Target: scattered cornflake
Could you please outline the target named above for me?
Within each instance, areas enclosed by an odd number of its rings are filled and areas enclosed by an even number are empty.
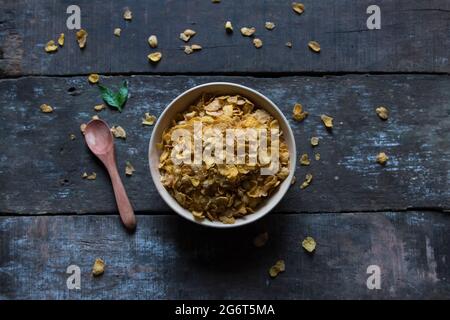
[[[289,41],[284,44],[289,48],[292,48],[292,42]]]
[[[269,271],[269,275],[273,278],[275,278],[280,272],[284,272],[285,270],[285,265],[284,260],[278,260],[275,265],[270,268]]]
[[[304,5],[302,3],[292,2],[292,9],[298,14],[302,14],[304,11]]]
[[[307,251],[310,253],[311,253],[315,250],[316,246],[316,242],[315,241],[312,237],[308,236],[302,242],[302,247]]]
[[[99,82],[100,76],[97,74],[90,74],[88,77],[88,81],[92,84],[98,83]]]
[[[387,120],[389,115],[389,112],[387,108],[383,106],[380,106],[376,108],[376,112],[380,119],[385,120]]]
[[[202,49],[202,47],[200,45],[196,44],[192,44],[191,46],[192,50],[197,51]]]
[[[294,106],[293,111],[293,116],[294,120],[298,121],[302,121],[308,116],[308,112],[304,111],[302,106],[300,103],[296,103]]]
[[[299,188],[304,189],[309,186],[311,182],[313,177],[312,174],[308,173],[307,175],[306,173],[305,179]]]
[[[96,174],[97,173],[93,172],[90,174],[89,174],[86,172],[84,172],[82,176],[83,179],[91,180],[95,180],[96,178]]]
[[[80,29],[80,30],[76,32],[76,36],[78,44],[81,49],[85,48],[88,34],[84,29]]]
[[[310,160],[308,156],[308,154],[304,153],[306,154],[302,154],[300,158],[300,164],[304,166],[306,166],[310,165]]]
[[[84,123],[83,122],[80,126],[80,131],[84,134],[85,134],[85,130],[87,125]]]
[[[126,131],[120,126],[113,126],[111,129],[111,131],[114,136],[114,137],[119,138],[126,139]]]
[[[101,111],[106,108],[106,105],[104,104],[98,104],[100,105],[95,105],[94,108],[94,110],[99,112],[100,111]]]
[[[160,52],[156,52],[152,53],[147,56],[150,61],[154,63],[156,63],[160,61],[162,57],[162,53]]]
[[[255,33],[256,29],[253,27],[242,27],[240,30],[241,34],[244,36],[251,36]]]
[[[156,120],[156,116],[152,115],[149,114],[151,113],[145,113],[145,117],[143,118],[142,123],[144,125],[152,126],[155,122]]]
[[[70,140],[75,140],[76,138],[75,134],[72,133],[70,134],[69,135]]]
[[[123,18],[126,20],[131,21],[132,19],[132,13],[128,8],[124,11]]]
[[[93,115],[92,118],[92,120],[99,120],[100,119],[98,115]]]
[[[185,47],[184,45],[184,50],[185,54],[189,54],[188,55],[192,53],[193,52],[193,48],[192,50],[191,46],[187,45]]]
[[[187,29],[180,33],[180,39],[184,41],[185,42],[190,41],[188,40],[196,34],[197,33],[193,30],[191,29]]]
[[[148,38],[148,42],[150,46],[150,47],[155,48],[157,47],[158,43],[158,41],[156,35],[152,35]]]
[[[59,37],[57,43],[58,41],[58,44],[62,47],[64,44],[65,38],[65,34],[63,33],[61,33]]]
[[[232,33],[233,31],[233,27],[231,22],[230,21],[226,21],[225,26],[226,33],[227,32]]]
[[[193,215],[195,219],[200,220],[206,219],[205,218],[205,217],[202,211],[192,211],[192,215]]]
[[[45,113],[49,113],[53,112],[53,108],[49,105],[45,104],[41,104],[43,105],[40,105],[40,108],[41,112]]]
[[[308,43],[308,47],[313,51],[317,53],[319,53],[321,49],[320,46],[320,44],[316,41],[309,41]]]
[[[321,158],[320,153],[316,153],[315,156],[315,160],[317,161],[321,160],[319,159]]]
[[[255,247],[263,247],[266,243],[268,240],[268,232],[265,232],[258,235],[253,239],[253,243]]]
[[[115,36],[120,37],[121,35],[121,28],[115,28],[114,30],[114,34]]]
[[[321,119],[324,124],[326,128],[330,129],[333,128],[333,118],[327,115],[323,115],[325,114],[321,115]]]
[[[102,259],[98,258],[97,258],[93,266],[92,273],[93,276],[99,276],[103,274],[104,273],[105,265],[104,261]]]
[[[128,176],[134,175],[133,174],[135,171],[134,167],[132,165],[129,161],[126,162],[125,173]]]
[[[379,164],[384,165],[387,163],[388,159],[387,155],[383,152],[381,152],[377,155],[376,160]]]
[[[48,53],[56,52],[58,50],[58,46],[55,44],[54,40],[50,40],[46,45],[45,47],[45,51]]]
[[[255,38],[254,40],[253,38],[253,43],[256,48],[261,48],[263,45],[263,43],[261,39],[257,38]]]
[[[291,185],[295,184],[296,180],[296,176],[293,176],[292,180],[291,181]]]
[[[265,28],[268,30],[273,30],[275,28],[275,24],[272,22],[265,22]]]
[[[317,146],[319,143],[319,138],[317,137],[311,137],[310,142],[312,146]]]

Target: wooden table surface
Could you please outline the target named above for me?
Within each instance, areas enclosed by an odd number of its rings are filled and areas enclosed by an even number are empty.
[[[450,298],[450,3],[446,0],[380,0],[376,3],[381,9],[381,30],[368,30],[366,9],[374,1],[358,0],[304,0],[305,12],[300,16],[291,10],[291,1],[222,1],[216,5],[209,0],[171,1],[80,1],[82,27],[89,33],[85,50],[78,49],[74,32],[66,27],[68,1],[0,0],[0,299],[252,299],[361,299]],[[233,230],[211,230],[183,220],[168,208],[156,191],[149,174],[147,151],[152,128],[140,125],[144,112],[159,115],[172,99],[190,87],[212,81],[230,81],[250,86],[272,99],[288,117],[296,139],[298,153],[321,154],[309,167],[296,166],[297,182],[269,215],[252,225]],[[98,115],[112,125],[121,125],[127,132],[127,140],[116,140],[116,155],[123,180],[138,217],[138,229],[129,235],[120,224],[107,173],[86,148],[79,126],[94,116],[93,106],[102,102],[97,88],[86,81],[88,73],[101,73],[103,85],[116,86],[128,79],[131,96],[122,114],[108,108]],[[177,35],[188,27],[197,31],[191,42],[201,44],[204,49],[187,56]],[[147,54],[153,51],[146,42],[149,34],[157,34],[163,58],[156,66],[148,63]],[[81,290],[69,290],[66,285],[68,265],[81,267]],[[369,265],[381,267],[381,290],[369,290],[366,285]],[[258,49],[238,31],[241,26],[253,26],[265,45]],[[54,54],[45,54],[44,45],[64,31],[67,43]],[[292,106],[300,101],[310,116],[301,124],[291,119]],[[90,273],[95,258],[103,258],[107,264],[104,276],[94,279]],[[286,271],[273,280],[267,270],[279,259],[285,259]],[[307,254],[300,245],[305,236],[313,236],[318,244],[315,254]],[[335,126],[332,132],[325,131],[319,116],[324,113],[334,116]],[[389,107],[390,119],[382,122],[373,111],[379,104]],[[264,231],[269,233],[269,240],[263,248],[253,247],[253,238]],[[311,186],[301,191],[299,181],[310,171],[314,176]],[[385,168],[375,163],[375,156],[384,150],[390,158]],[[321,43],[321,54],[311,53],[306,44],[313,39]],[[124,167],[127,160],[137,169],[133,176],[125,178]],[[54,107],[54,113],[43,114],[38,107],[44,102]],[[311,136],[320,136],[320,145],[313,150],[308,142]],[[80,177],[85,172],[97,172],[97,179],[91,182]],[[234,34],[226,34],[223,26],[228,19],[234,24]],[[134,13],[130,23],[121,17],[126,6]],[[264,29],[265,20],[276,23],[274,31]],[[123,28],[120,38],[112,35],[115,27]],[[285,46],[286,41],[292,41],[292,49]]]

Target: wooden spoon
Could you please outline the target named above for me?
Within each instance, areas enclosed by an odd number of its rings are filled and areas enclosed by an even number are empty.
[[[113,137],[107,124],[102,120],[96,119],[90,121],[87,125],[85,131],[85,140],[89,148],[102,162],[106,168],[110,176],[118,208],[122,222],[127,229],[132,230],[136,228],[136,220],[133,209],[127,195],[119,175],[115,159]]]

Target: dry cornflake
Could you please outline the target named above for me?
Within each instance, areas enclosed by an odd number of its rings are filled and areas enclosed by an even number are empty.
[[[315,250],[316,246],[316,242],[315,241],[312,237],[308,236],[302,242],[302,247],[307,251],[311,253]]]
[[[284,44],[289,48],[292,48],[292,42],[289,41]]]
[[[85,48],[88,34],[84,29],[80,29],[80,30],[76,32],[76,36],[78,44],[81,49]]]
[[[308,116],[308,112],[304,111],[302,106],[300,103],[296,103],[294,106],[293,111],[293,116],[294,120],[298,121],[302,121]]]
[[[253,43],[256,48],[261,48],[263,45],[263,43],[261,39],[257,38],[255,38],[254,40],[253,38]]]
[[[155,52],[153,53],[152,53],[147,56],[150,62],[151,61],[152,63],[156,63],[160,61],[162,57],[162,53],[160,52]]]
[[[84,134],[85,134],[85,130],[87,125],[84,123],[83,122],[80,126],[80,131]]]
[[[100,119],[98,115],[93,115],[92,118],[92,120],[99,120]]]
[[[45,47],[45,51],[48,53],[56,52],[58,50],[58,46],[55,44],[54,40],[50,40],[46,45]]]
[[[156,35],[152,35],[148,38],[148,42],[150,46],[150,47],[155,48],[157,47],[158,43],[158,41]]]
[[[387,155],[383,152],[381,152],[377,155],[376,160],[379,164],[384,165],[387,163],[388,159]]]
[[[308,173],[307,175],[306,173],[305,179],[299,188],[304,189],[309,186],[311,182],[313,177],[312,174]]]
[[[191,29],[187,29],[185,30],[181,33],[180,34],[180,39],[186,42],[190,40],[189,39],[195,35],[197,33],[193,30]]]
[[[75,134],[72,133],[70,134],[69,135],[70,140],[75,140],[76,138]]]
[[[310,165],[310,160],[308,156],[308,154],[304,153],[306,154],[302,154],[300,158],[300,164],[304,166],[306,166]]]
[[[65,38],[65,34],[63,33],[61,33],[59,37],[57,43],[58,41],[58,44],[62,47],[64,44]]]
[[[225,30],[230,33],[233,32],[233,27],[231,22],[230,21],[226,21],[225,26]]]
[[[126,131],[120,126],[113,126],[111,129],[111,131],[114,137],[119,138],[126,139]]]
[[[53,108],[49,105],[45,104],[41,104],[43,105],[40,105],[40,108],[41,112],[45,113],[49,113],[53,112]]]
[[[145,113],[144,117],[142,121],[142,124],[145,125],[151,126],[155,123],[156,119],[156,116],[152,115],[149,114],[151,113]]]
[[[187,45],[188,46],[184,46],[184,50],[185,54],[189,55],[190,54],[193,52],[193,48],[192,50],[191,46]]]
[[[115,28],[113,33],[114,33],[115,36],[120,37],[121,33],[121,28]]]
[[[95,105],[94,108],[94,110],[98,112],[101,111],[106,108],[106,105],[104,104],[98,104],[100,105]]]
[[[272,22],[265,22],[265,28],[268,30],[273,30],[275,28],[275,24]]]
[[[133,174],[135,171],[134,167],[132,165],[129,161],[126,162],[125,173],[128,176],[134,175]]]
[[[309,41],[308,46],[313,52],[319,53],[321,49],[320,46],[320,44],[316,41]]]
[[[98,82],[100,78],[101,77],[97,74],[90,74],[88,77],[88,81],[92,84],[98,83]]]
[[[327,115],[321,115],[321,119],[327,129],[329,129],[333,128],[333,118]]]
[[[265,232],[258,235],[253,239],[253,243],[255,247],[263,247],[266,243],[268,240],[268,232]]]
[[[285,265],[284,260],[278,260],[275,265],[270,268],[269,271],[269,275],[273,278],[277,277],[280,272],[284,272],[285,270]]]
[[[376,108],[376,112],[380,119],[385,120],[387,120],[389,115],[389,112],[387,108],[383,106],[380,106]]]
[[[319,138],[317,137],[311,137],[310,142],[312,146],[317,146],[319,143]]]
[[[89,174],[86,172],[84,172],[82,176],[83,179],[91,180],[95,180],[96,178],[96,174],[97,173],[93,172],[90,174]]]
[[[124,11],[123,16],[124,19],[129,21],[132,20],[132,13],[128,8]]]
[[[292,9],[298,14],[302,14],[304,11],[304,5],[302,3],[292,2]]]
[[[319,159],[321,158],[320,153],[316,153],[315,156],[315,160],[317,161],[321,160]]]
[[[242,27],[240,30],[242,35],[245,36],[251,36],[255,33],[256,29],[253,27]]]
[[[95,276],[99,276],[103,274],[104,273],[105,265],[104,261],[102,259],[98,258],[97,258],[94,263],[92,271],[92,275]]]

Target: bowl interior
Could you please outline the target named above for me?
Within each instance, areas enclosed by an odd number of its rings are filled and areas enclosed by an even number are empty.
[[[247,87],[233,83],[215,82],[197,86],[187,91],[180,95],[172,101],[161,115],[155,125],[150,142],[149,149],[149,164],[152,178],[158,191],[167,204],[175,211],[183,217],[191,221],[207,226],[222,228],[236,227],[250,223],[260,218],[269,212],[281,199],[288,189],[294,174],[296,151],[294,137],[287,120],[275,104],[261,94]],[[278,120],[281,129],[290,154],[289,175],[279,186],[277,190],[264,202],[261,204],[255,212],[237,220],[234,224],[224,224],[221,222],[210,221],[206,219],[199,221],[193,218],[191,212],[181,206],[170,194],[161,183],[158,165],[161,152],[155,145],[161,141],[163,131],[170,126],[171,121],[175,118],[176,114],[183,112],[204,93],[218,95],[240,95],[247,98],[255,104],[256,106],[265,110]]]

